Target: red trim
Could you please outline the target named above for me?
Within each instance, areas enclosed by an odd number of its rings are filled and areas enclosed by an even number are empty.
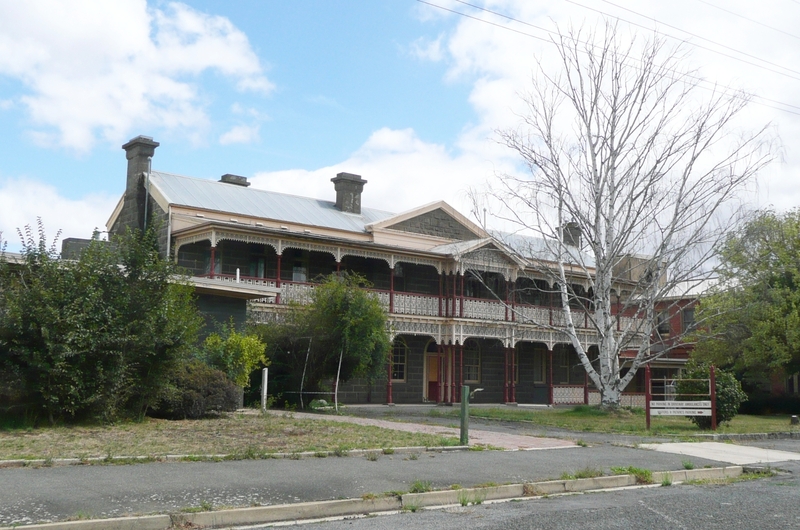
[[[463,318],[464,316],[464,273],[460,274],[460,285],[461,289],[460,302],[460,317]]]
[[[277,257],[277,261],[276,284],[276,288],[280,289],[281,285],[281,269],[282,255],[278,253]],[[280,292],[276,297],[276,305],[281,303],[280,297]]]
[[[394,268],[390,268],[390,280],[389,303],[389,313],[394,313]]]
[[[712,430],[716,430],[717,425],[716,406],[716,382],[715,369],[712,364],[710,367],[710,379],[709,387],[710,385],[711,403],[711,415]]]
[[[552,405],[554,404],[553,379],[553,351],[548,349],[549,363],[549,404]]]
[[[505,359],[504,360],[504,402],[507,403],[509,402],[509,385],[508,380],[509,372],[509,368],[508,364],[509,360],[509,353],[508,348],[504,348]]]

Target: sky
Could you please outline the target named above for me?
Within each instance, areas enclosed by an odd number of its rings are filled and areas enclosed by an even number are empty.
[[[715,86],[742,89],[754,96],[739,125],[754,129],[769,125],[780,138],[778,160],[759,175],[758,184],[745,199],[751,207],[795,208],[800,202],[800,4],[799,0],[675,0],[670,2],[621,0],[429,0],[314,0],[160,1],[0,0],[0,230],[11,251],[19,247],[16,229],[42,221],[49,237],[89,237],[95,228],[103,229],[125,186],[126,159],[121,144],[138,135],[151,136],[161,144],[153,158],[153,169],[217,181],[226,172],[249,177],[254,187],[334,201],[332,177],[342,171],[359,174],[368,181],[362,197],[363,206],[398,212],[443,199],[470,217],[469,189],[479,189],[501,172],[525,172],[518,155],[500,142],[498,132],[518,127],[524,110],[520,96],[528,90],[537,60],[552,61],[552,31],[571,26],[593,26],[604,20],[616,23],[621,31],[648,36],[660,34],[671,44],[683,43],[687,64]]]

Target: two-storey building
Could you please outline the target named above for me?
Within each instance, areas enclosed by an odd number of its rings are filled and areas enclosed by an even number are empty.
[[[289,302],[307,303],[318,279],[338,271],[354,271],[366,277],[387,312],[393,346],[385,382],[371,389],[357,383],[340,388],[340,400],[407,403],[458,401],[461,384],[484,388],[475,401],[501,403],[579,403],[600,401],[587,384],[585,373],[568,339],[556,328],[564,317],[547,277],[536,272],[549,258],[544,246],[528,239],[530,255],[520,255],[446,203],[437,201],[399,214],[362,206],[362,192],[367,181],[354,174],[340,173],[332,178],[334,199],[329,201],[250,188],[247,178],[224,174],[219,181],[186,177],[153,170],[150,163],[158,143],[142,135],[123,145],[128,158],[127,189],[107,223],[111,235],[130,227],[144,228],[147,223],[158,223],[162,251],[191,272],[203,311],[224,318],[233,313],[237,320],[267,321],[290,309]],[[582,341],[589,350],[597,339],[584,308],[578,305],[571,310]],[[585,273],[574,277],[574,292],[589,292]]]

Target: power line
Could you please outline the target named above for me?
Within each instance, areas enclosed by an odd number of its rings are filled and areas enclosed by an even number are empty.
[[[436,4],[426,0],[416,0],[419,2],[441,10],[509,31],[540,40],[552,44],[551,40],[477,17]],[[770,108],[791,114],[800,115],[800,113],[788,109],[792,108],[800,110],[800,106],[795,105],[757,95],[748,94],[756,99],[755,103]],[[454,1],[470,7],[540,30],[557,37],[558,33],[492,10],[461,0]],[[684,75],[698,82],[713,85],[712,87],[700,87],[713,92],[718,88],[724,89],[726,93],[734,97],[741,97],[736,94],[737,90],[727,86],[723,86],[712,83],[702,78],[688,74]],[[576,3],[571,0],[565,0],[578,6],[593,10],[603,15],[640,27],[642,26]],[[660,35],[687,43],[687,41],[657,32]],[[793,79],[800,80],[799,78],[780,72],[775,72]],[[731,57],[749,64],[753,64],[739,58]],[[594,47],[593,43],[583,42],[581,43]],[[752,65],[772,71],[768,68],[754,64]],[[775,103],[775,105],[771,105],[765,102]],[[672,70],[675,74],[679,72]]]
[[[646,19],[652,20],[658,24],[677,30],[699,39],[751,58],[796,74],[800,75],[800,71],[794,70],[728,46],[712,40],[655,19],[614,3],[608,0],[600,0],[608,4]],[[800,80],[800,78],[767,67],[697,44],[689,42],[692,46],[725,56],[765,70],[797,80]],[[578,3],[573,0],[564,0],[567,2],[617,19],[632,25],[646,29],[650,29],[638,24],[584,5]],[[688,41],[659,32],[658,33],[667,37],[684,42]]]
[[[696,0],[711,7],[728,13],[732,15],[749,21],[753,23],[774,31],[778,32],[793,38],[800,40],[800,36],[796,35],[763,23],[746,16],[742,15],[730,10],[703,0]]]

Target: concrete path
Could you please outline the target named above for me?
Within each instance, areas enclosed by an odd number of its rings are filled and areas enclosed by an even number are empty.
[[[471,428],[469,432],[469,446],[488,446],[508,450],[531,450],[565,448],[577,446],[571,441],[560,439],[539,437]],[[311,414],[307,413],[292,413],[293,417],[300,419],[321,420],[342,422],[373,426],[407,432],[420,433],[459,437],[461,431],[455,428],[432,424],[409,423],[361,417]],[[279,411],[267,411],[271,414],[283,416],[284,412]]]
[[[665,453],[684,455],[740,465],[800,461],[800,453],[733,444],[714,442],[703,442],[699,443],[673,443],[651,444],[640,444],[639,447]]]

